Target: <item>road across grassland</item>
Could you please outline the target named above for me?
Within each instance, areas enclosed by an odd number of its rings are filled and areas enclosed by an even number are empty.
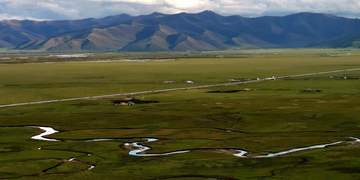
[[[149,91],[137,92],[129,93],[117,94],[107,95],[97,96],[85,97],[73,98],[56,100],[42,101],[37,102],[21,103],[16,104],[0,105],[0,108],[9,107],[20,106],[29,105],[33,105],[49,103],[61,102],[70,101],[80,100],[95,99],[108,98],[120,96],[128,96],[146,94],[165,92],[184,90],[198,89],[215,87],[224,86],[229,86],[243,84],[258,82],[274,80],[275,79],[280,79],[294,77],[300,77],[313,75],[324,74],[343,72],[350,71],[355,71],[360,70],[360,68],[356,68],[354,69],[338,70],[332,71],[313,73],[294,75],[284,76],[272,78],[263,79],[259,80],[252,80],[244,82],[229,83],[223,84],[212,85],[198,86],[193,87],[179,88],[160,90]]]

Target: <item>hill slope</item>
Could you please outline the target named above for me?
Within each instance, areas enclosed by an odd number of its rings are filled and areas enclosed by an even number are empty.
[[[30,41],[18,45],[16,49],[38,49],[54,51],[83,50],[110,50],[133,51],[161,51],[174,50],[178,51],[191,50],[208,50],[227,49],[232,47],[249,48],[299,47],[303,47],[312,42],[321,41],[340,36],[349,35],[360,32],[360,20],[356,19],[349,19],[325,14],[303,13],[296,14],[283,17],[270,17],[246,18],[239,16],[222,16],[210,11],[204,11],[204,12],[193,14],[184,13],[169,15],[158,13],[134,17],[128,17],[122,21],[118,20],[113,23],[105,23],[102,27],[100,22],[93,25],[87,23],[87,28],[58,35],[48,38],[42,38],[41,34],[34,34]]]
[[[325,41],[312,43],[308,45],[307,46],[307,47],[318,48],[360,48],[360,33],[356,33],[356,34],[345,36],[334,38],[330,39]]]
[[[100,27],[108,25],[125,21],[131,19],[132,17],[126,14],[122,14],[115,16],[109,16],[104,18],[98,19],[88,18],[90,19],[76,20],[71,21],[66,20],[62,21],[37,21],[25,20],[21,21],[17,20],[5,20],[0,22],[0,47],[14,47],[18,45],[27,41],[36,40],[40,40],[48,38],[59,35],[63,33],[67,33],[81,29]]]

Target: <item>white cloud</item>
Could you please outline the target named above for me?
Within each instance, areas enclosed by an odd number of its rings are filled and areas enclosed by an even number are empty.
[[[26,19],[26,18],[18,16],[12,16],[8,14],[4,13],[6,14],[0,14],[0,19],[5,19],[9,20],[16,19],[22,19],[20,20]]]
[[[10,17],[22,19],[22,18],[41,19],[76,19],[92,17],[100,17],[108,15],[114,15],[123,13],[127,13],[133,15],[149,14],[155,11],[170,14],[182,12],[195,13],[207,10],[211,10],[223,15],[241,15],[247,17],[254,17],[266,15],[276,15],[280,16],[294,13],[303,12],[327,13],[349,17],[360,17],[360,0],[70,0],[72,1],[64,0],[0,0],[0,20]]]
[[[176,9],[181,9],[183,10],[190,9],[209,8],[214,7],[215,4],[217,4],[213,1],[207,0],[165,0],[165,4],[170,7],[172,7]]]
[[[73,17],[79,17],[79,10],[81,9],[72,8],[68,8],[61,6],[55,2],[50,3],[46,2],[37,2],[36,6],[37,5],[39,9],[46,9],[52,11],[56,13]]]

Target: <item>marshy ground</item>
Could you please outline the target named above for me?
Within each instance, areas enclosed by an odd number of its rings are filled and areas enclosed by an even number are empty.
[[[115,107],[111,101],[124,98],[86,100],[4,108],[0,108],[0,179],[98,179],[238,179],[359,179],[360,157],[358,142],[349,142],[351,137],[360,137],[360,90],[359,71],[290,78],[242,85],[148,94],[144,98],[149,101],[159,101],[159,103],[143,104]],[[66,64],[47,64],[49,71],[41,69],[44,64],[18,65],[7,65],[1,69],[19,69],[18,73],[33,72],[26,76],[22,75],[7,76],[11,81],[2,76],[4,84],[27,84],[27,86],[3,86],[4,102],[14,98],[44,98],[70,96],[77,97],[80,91],[84,95],[101,93],[110,94],[111,86],[90,84],[101,79],[115,87],[111,90],[121,91],[137,89],[152,90],[165,87],[160,82],[169,79],[180,80],[193,79],[200,85],[225,82],[230,78],[243,78],[250,73],[249,67],[255,67],[250,77],[256,77],[256,68],[260,63],[271,62],[268,66],[261,68],[261,76],[266,77],[355,68],[360,67],[357,54],[347,57],[321,57],[313,55],[295,55],[260,57],[249,60],[245,58],[237,59],[188,59],[165,62],[146,62],[140,64],[122,63],[96,65],[79,63],[73,66]],[[187,150],[193,150],[188,153],[157,157],[138,157],[129,155],[130,148],[125,148],[124,143],[141,142],[143,138],[155,138],[159,141],[142,143],[152,149],[145,152],[153,154]],[[326,148],[307,150],[276,157],[264,158],[241,158],[233,156],[233,149],[240,149],[248,151],[250,156],[265,155],[295,148],[336,142],[347,141]],[[62,140],[75,140],[52,142],[34,140],[29,137],[42,133],[40,129],[29,128],[24,126],[48,126],[60,131],[50,137]],[[117,74],[121,68],[125,71],[134,66],[132,75]],[[90,139],[114,139],[110,141],[96,142],[82,142]],[[183,87],[190,86],[181,80],[171,86]],[[40,76],[39,69],[48,75],[38,79],[27,79]],[[75,157],[80,163],[67,161]],[[148,76],[140,72],[150,66],[147,70]],[[172,67],[179,67],[175,70],[164,70]],[[316,92],[302,92],[307,89],[314,90]],[[74,73],[57,73],[63,70]],[[233,92],[231,93],[207,93],[209,92]],[[96,165],[89,171],[89,165]],[[354,77],[352,78],[330,78],[335,77]],[[76,71],[81,67],[86,67],[81,71]],[[238,91],[244,89],[251,89],[251,91]],[[137,100],[144,96],[135,96]],[[136,69],[141,69],[138,75]]]

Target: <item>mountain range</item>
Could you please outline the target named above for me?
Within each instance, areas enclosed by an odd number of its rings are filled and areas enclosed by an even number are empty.
[[[315,47],[329,40],[336,44],[335,40],[346,39],[342,41],[351,41],[356,34],[360,32],[360,20],[340,17],[327,14],[311,13],[301,13],[280,17],[267,16],[255,18],[247,18],[239,16],[223,16],[210,11],[206,11],[195,14],[182,13],[173,15],[158,13],[153,13],[149,15],[133,16],[123,14],[97,19],[92,18],[80,20],[48,21],[12,20],[0,21],[0,48],[12,48],[23,50],[70,51],[79,51],[83,50],[92,51],[158,51],[219,50],[235,48],[279,48],[302,47],[309,45]],[[347,43],[344,47],[355,43]]]

